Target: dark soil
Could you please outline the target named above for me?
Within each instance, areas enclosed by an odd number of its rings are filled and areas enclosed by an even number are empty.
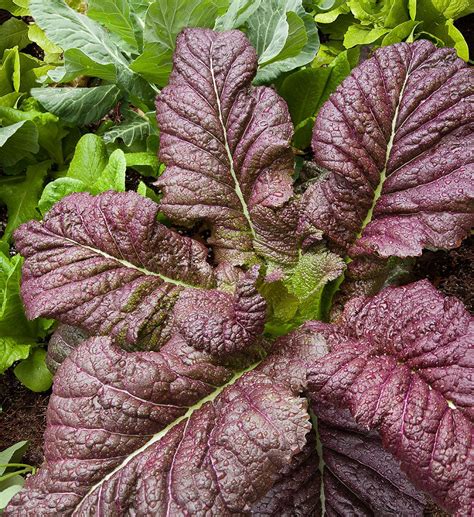
[[[425,251],[422,256],[418,259],[414,269],[415,279],[419,279],[426,278],[445,294],[451,296],[455,296],[463,302],[471,313],[474,313],[474,237],[470,237],[464,241],[461,246],[448,252],[442,251],[430,252],[432,251]]]
[[[7,370],[0,378],[0,406],[2,411],[0,415],[0,451],[19,441],[28,440],[29,446],[23,458],[23,462],[38,467],[43,461],[43,434],[45,427],[45,415],[50,393],[34,393],[22,385],[16,378],[11,370]]]

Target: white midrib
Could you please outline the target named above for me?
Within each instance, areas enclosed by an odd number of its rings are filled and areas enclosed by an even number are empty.
[[[92,487],[76,506],[73,511],[72,515],[75,515],[84,501],[97,489],[102,487],[104,483],[114,476],[116,473],[122,469],[136,457],[148,448],[156,443],[166,436],[171,430],[185,420],[189,419],[195,411],[199,410],[205,403],[214,401],[225,389],[235,383],[245,374],[253,370],[261,363],[263,358],[245,369],[234,374],[232,378],[226,383],[218,388],[210,394],[196,403],[187,410],[185,414],[175,420],[162,430],[156,434],[141,447],[137,449],[132,453],[119,465],[105,476],[97,483]]]
[[[223,119],[219,94],[215,78],[213,67],[212,50],[213,52],[213,44],[211,44],[210,59],[210,71],[218,110],[218,114],[224,138],[224,146],[227,154],[231,176],[234,182],[234,190],[236,193],[241,204],[243,213],[246,219],[253,239],[257,237],[249,214],[248,207],[239,184],[239,182],[234,167],[233,157],[228,143],[227,132]]]
[[[400,106],[409,75],[407,71],[399,96],[399,98],[392,121],[390,137],[387,145],[384,166],[381,172],[379,182],[374,192],[372,203],[362,224],[359,232],[356,237],[356,241],[360,238],[365,228],[371,221],[375,207],[381,195],[383,186],[386,179],[387,166],[390,156],[393,144]]]
[[[187,288],[198,289],[202,289],[202,287],[189,284],[185,282],[168,277],[160,273],[153,272],[146,269],[138,266],[124,259],[120,259],[109,254],[99,249],[83,244],[77,242],[73,240],[66,237],[61,237],[66,241],[74,245],[91,251],[108,259],[116,262],[127,268],[133,269],[138,271],[145,275],[150,276],[154,276],[160,278],[164,282],[172,284],[178,286]]]

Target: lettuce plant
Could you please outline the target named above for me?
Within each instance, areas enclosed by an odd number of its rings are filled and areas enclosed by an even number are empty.
[[[314,130],[315,161],[328,171],[299,198],[293,190],[292,126],[285,103],[271,88],[250,86],[257,69],[257,54],[242,32],[187,29],[178,37],[170,83],[157,98],[161,158],[167,168],[157,182],[163,194],[159,205],[133,192],[77,193],[60,200],[41,221],[30,221],[15,232],[16,247],[24,257],[22,294],[28,317],[51,317],[82,330],[61,327],[54,340],[52,364],[63,361],[57,372],[48,412],[44,465],[7,507],[5,515],[245,515],[422,515],[429,496],[449,512],[467,516],[472,510],[474,385],[472,380],[473,320],[459,300],[442,296],[427,281],[384,289],[373,297],[359,296],[348,303],[338,323],[316,321],[329,298],[325,284],[340,275],[346,262],[365,256],[417,255],[423,246],[453,247],[467,233],[472,220],[472,187],[465,181],[469,168],[466,140],[471,109],[468,103],[468,70],[452,50],[437,50],[426,41],[383,48],[351,74],[322,108]],[[276,340],[284,322],[291,327],[305,321],[301,327]],[[398,223],[400,248],[393,245]],[[159,210],[166,216],[166,225],[157,220]]]

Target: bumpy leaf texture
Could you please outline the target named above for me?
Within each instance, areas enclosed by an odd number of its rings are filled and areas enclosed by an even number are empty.
[[[474,507],[474,320],[458,300],[442,296],[426,280],[403,287],[386,289],[372,299],[363,298],[355,299],[346,306],[343,322],[336,326],[315,322],[310,324],[313,331],[326,336],[331,352],[309,370],[309,390],[318,397],[349,408],[359,424],[369,428],[377,428],[381,435],[384,447],[400,460],[402,468],[417,487],[428,493],[444,508],[459,515],[470,515]]]
[[[51,337],[48,344],[46,363],[49,369],[53,373],[55,373],[58,367],[73,350],[89,337],[90,337],[88,333],[76,327],[70,326],[71,325],[60,324]]]
[[[307,442],[303,450],[286,465],[275,484],[252,508],[252,514],[281,516],[308,515],[321,515],[324,507],[324,515],[333,516],[357,515],[362,516],[383,515],[422,516],[425,505],[425,497],[414,488],[401,471],[397,460],[383,448],[379,435],[357,424],[348,411],[338,409],[318,399],[311,402],[317,438],[313,432],[307,436]],[[296,387],[306,385],[305,379],[309,366],[314,364],[314,359],[327,353],[327,344],[310,322],[278,341],[279,347],[272,360],[260,367],[269,376]],[[321,461],[317,454],[322,454]]]
[[[210,227],[212,234],[210,239],[218,261],[225,260],[238,264],[255,261],[254,252],[285,264],[294,262],[298,256],[295,235],[297,208],[290,200],[293,194],[292,179],[294,158],[289,144],[293,129],[286,103],[272,89],[264,87],[252,88],[251,83],[257,69],[257,55],[245,35],[239,31],[216,32],[205,29],[185,29],[177,39],[173,70],[168,85],[157,98],[157,117],[160,128],[160,158],[168,167],[156,183],[164,192],[161,204],[162,211],[176,223],[189,226],[201,221]]]
[[[474,223],[473,147],[474,143],[473,70],[450,49],[436,49],[431,42],[420,41],[410,44],[402,43],[377,50],[373,57],[356,68],[322,107],[315,123],[312,142],[315,163],[329,171],[327,177],[306,191],[304,216],[301,221],[301,231],[319,239],[323,233],[332,243],[354,256],[374,253],[384,257],[396,256],[403,257],[420,255],[423,248],[451,248],[459,245]]]
[[[193,350],[179,336],[175,336],[158,352],[126,353],[105,337],[91,338],[71,353],[58,370],[48,411],[45,438],[45,464],[36,475],[27,480],[25,489],[10,503],[5,515],[89,515],[93,514],[114,515],[134,514],[149,515],[234,515],[249,511],[254,503],[264,496],[278,478],[281,470],[304,448],[310,427],[306,400],[299,396],[305,381],[305,370],[301,368],[293,347],[289,355],[282,350],[256,368],[260,360],[254,357],[247,373],[234,375],[231,369],[204,353]],[[325,349],[324,340],[312,337],[313,346],[300,352],[316,361]]]
[[[424,499],[407,481],[393,458],[381,448],[380,438],[358,426],[351,417],[319,402],[313,407],[318,419],[318,437],[322,443],[324,463],[322,468],[316,451],[315,434],[311,434],[306,400],[299,395],[305,390],[307,367],[328,351],[325,340],[310,328],[303,328],[278,341],[271,356],[261,363],[258,356],[237,357],[227,363],[191,348],[177,334],[158,352],[126,353],[105,337],[91,338],[77,347],[58,370],[48,411],[45,438],[45,463],[38,473],[27,480],[25,488],[12,502],[5,515],[120,515],[137,513],[143,515],[233,515],[321,515],[321,470],[326,513],[333,516],[355,508],[362,515],[394,513],[398,515],[421,515]]]
[[[26,259],[23,267],[22,296],[28,318],[42,316],[55,318],[64,323],[82,328],[90,333],[115,337],[122,346],[133,349],[159,349],[180,326],[179,321],[175,321],[173,308],[180,296],[192,299],[194,291],[199,291],[201,299],[206,299],[208,313],[212,307],[226,307],[208,321],[207,335],[213,340],[207,343],[205,331],[195,325],[190,331],[184,323],[183,334],[191,343],[196,342],[199,348],[219,352],[234,351],[247,345],[262,332],[265,314],[265,303],[255,290],[256,269],[244,275],[234,294],[211,289],[217,283],[214,271],[207,261],[207,248],[193,239],[182,236],[156,221],[159,205],[133,192],[122,193],[108,192],[95,197],[85,193],[73,194],[55,205],[41,222],[32,221],[20,227],[15,234],[16,248]],[[197,309],[186,307],[186,317],[192,320]],[[225,350],[232,339],[231,350]]]

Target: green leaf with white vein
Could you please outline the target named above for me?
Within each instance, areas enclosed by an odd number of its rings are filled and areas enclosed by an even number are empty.
[[[252,15],[248,19],[245,24],[247,35],[257,51],[259,58],[259,70],[254,82],[258,83],[270,81],[282,73],[311,62],[316,55],[319,45],[317,29],[311,16],[306,13],[300,0],[270,0],[261,3]],[[237,17],[236,24],[240,21]]]
[[[119,36],[120,40],[116,42],[127,51],[136,52],[138,49],[138,44],[135,35],[135,29],[132,20],[129,4],[127,0],[89,0],[87,13],[88,17],[102,24],[113,34]]]
[[[146,139],[146,137],[154,131],[148,118],[131,110],[127,110],[125,113],[125,120],[120,124],[109,129],[103,136],[106,143],[114,142],[118,139],[121,139],[125,145],[130,146],[135,142]]]
[[[37,24],[43,29],[50,40],[61,47],[64,51],[75,48],[80,50],[91,59],[102,64],[110,64],[119,63],[126,66],[127,62],[104,28],[98,23],[86,16],[79,13],[67,6],[63,0],[30,0],[30,10]]]
[[[118,87],[114,85],[104,85],[90,88],[75,88],[71,87],[59,88],[35,88],[31,90],[32,96],[37,99],[44,108],[58,116],[68,124],[81,126],[86,125],[98,120],[106,114],[118,101],[122,94]]]
[[[148,9],[145,21],[144,38],[144,52],[130,64],[130,68],[147,79],[161,86],[166,84],[172,67],[172,56],[175,46],[176,37],[185,27],[213,27],[217,14],[217,8],[213,0],[156,0]]]

